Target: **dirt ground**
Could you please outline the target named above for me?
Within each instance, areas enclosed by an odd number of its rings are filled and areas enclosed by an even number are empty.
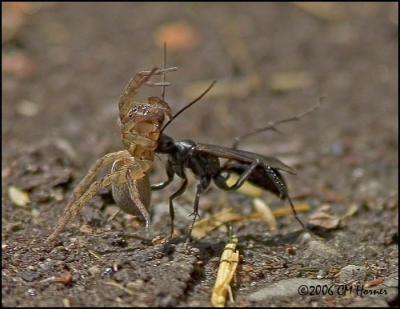
[[[177,178],[170,187],[152,193],[152,223],[148,231],[132,216],[120,213],[110,220],[116,209],[109,187],[100,191],[52,244],[44,244],[77,184],[96,160],[106,153],[122,149],[117,118],[117,101],[128,80],[137,72],[162,65],[162,41],[168,41],[168,64],[179,67],[177,72],[169,73],[166,99],[174,112],[202,92],[212,80],[217,80],[216,86],[203,100],[175,120],[166,133],[176,139],[189,138],[199,142],[230,147],[235,137],[274,120],[304,112],[325,95],[324,105],[299,121],[279,125],[282,134],[267,132],[248,139],[241,145],[242,149],[276,157],[297,169],[297,176],[284,175],[295,204],[308,204],[311,210],[298,214],[312,231],[304,234],[292,214],[277,218],[279,228],[272,232],[264,220],[253,218],[231,223],[233,231],[238,237],[239,265],[231,285],[234,302],[227,300],[228,306],[393,306],[397,304],[398,274],[398,26],[397,3],[327,3],[323,4],[277,3],[7,3],[3,6],[2,78],[2,306],[211,306],[210,298],[223,248],[228,241],[226,225],[185,246],[184,237],[190,224],[196,179],[191,176],[187,192],[175,202],[177,235],[169,241],[163,241],[169,232],[168,198],[181,183]],[[237,192],[224,192],[213,186],[200,198],[200,213],[202,219],[229,207],[244,216],[253,213],[252,198]],[[165,179],[165,157],[159,155],[150,176],[152,184]],[[275,210],[287,204],[265,191],[261,197]],[[139,96],[160,95],[160,89],[144,87]],[[317,286],[330,288],[332,295],[318,290]]]

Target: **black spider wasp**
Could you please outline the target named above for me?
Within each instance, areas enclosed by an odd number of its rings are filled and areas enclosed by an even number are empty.
[[[292,174],[296,174],[293,168],[289,167],[276,158],[264,156],[254,153],[237,149],[240,140],[251,135],[268,130],[273,130],[278,131],[275,126],[280,123],[297,120],[316,109],[320,105],[321,100],[314,106],[308,110],[296,116],[269,123],[268,126],[258,129],[236,138],[232,148],[223,147],[214,145],[195,143],[194,141],[187,139],[179,141],[175,141],[170,137],[162,133],[169,124],[181,113],[204,96],[214,85],[215,81],[203,92],[201,96],[183,108],[168,121],[161,130],[158,145],[156,152],[169,155],[166,165],[167,180],[151,186],[151,190],[159,190],[164,188],[172,182],[175,174],[184,180],[179,189],[169,197],[169,208],[171,220],[171,238],[174,230],[174,215],[173,200],[184,193],[186,189],[188,181],[185,172],[185,168],[190,169],[196,177],[201,179],[196,189],[192,223],[187,237],[190,238],[194,223],[198,215],[198,209],[200,196],[209,186],[212,180],[221,189],[229,191],[236,190],[247,180],[252,183],[279,196],[282,200],[286,198],[289,202],[295,217],[305,230],[305,225],[298,217],[287,189],[285,181],[280,171],[282,171]],[[226,183],[230,173],[235,173],[240,175],[235,184],[230,186]],[[224,158],[229,160],[222,165],[222,167],[218,158]]]

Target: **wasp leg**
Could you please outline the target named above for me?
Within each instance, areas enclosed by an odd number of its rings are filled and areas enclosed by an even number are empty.
[[[187,242],[191,239],[191,235],[195,221],[198,216],[198,211],[200,195],[209,187],[211,179],[210,177],[205,176],[200,179],[200,183],[197,186],[196,195],[194,203],[194,207],[193,214],[192,212],[193,218],[192,223],[187,236],[186,241]]]
[[[225,178],[220,174],[216,177],[214,179],[215,184],[220,188],[227,191],[239,189],[248,178],[250,175],[260,163],[259,160],[255,160],[240,176],[238,180],[237,180],[235,184],[229,187],[226,182],[226,178]]]
[[[151,190],[159,190],[164,188],[172,182],[175,174],[172,166],[170,162],[171,161],[167,161],[166,166],[166,171],[168,179],[166,181],[155,184],[151,186]]]
[[[264,168],[267,173],[273,181],[279,191],[280,195],[280,199],[284,199],[284,198],[288,199],[290,205],[294,215],[296,219],[300,224],[302,226],[303,230],[307,230],[304,224],[297,215],[297,213],[295,209],[291,199],[288,193],[287,187],[285,185],[279,178],[278,176],[269,165],[263,165]]]
[[[182,175],[183,181],[180,188],[174,193],[169,197],[169,207],[171,222],[171,229],[170,238],[172,238],[174,230],[174,215],[173,200],[177,197],[183,194],[186,189],[188,181],[186,176],[183,172]]]
[[[297,215],[297,213],[290,197],[287,192],[286,197],[288,200],[294,215],[296,219],[300,224],[302,226],[303,230],[306,230],[306,226],[304,224]]]
[[[294,215],[296,219],[305,230],[305,225],[299,218],[293,204],[288,192],[286,185],[281,181],[279,177],[273,169],[268,165],[261,164],[260,160],[255,160],[240,176],[236,183],[230,187],[226,183],[226,179],[222,175],[218,175],[218,176],[214,178],[214,181],[218,187],[224,190],[236,190],[247,180],[250,175],[258,165],[262,166],[280,194],[280,199],[286,199],[288,200]]]

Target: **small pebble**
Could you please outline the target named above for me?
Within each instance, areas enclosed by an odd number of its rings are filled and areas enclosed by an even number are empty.
[[[339,279],[342,284],[354,281],[358,281],[362,282],[364,281],[367,274],[367,271],[366,267],[362,266],[350,265],[346,265],[348,266],[343,267],[338,274]]]
[[[17,105],[17,109],[18,113],[24,116],[28,117],[32,117],[38,114],[39,110],[40,109],[38,104],[34,102],[27,100],[23,100]]]
[[[40,276],[36,273],[31,271],[23,271],[18,274],[24,281],[31,282],[37,279]]]

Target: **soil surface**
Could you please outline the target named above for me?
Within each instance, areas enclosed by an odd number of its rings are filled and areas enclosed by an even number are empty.
[[[3,4],[2,180],[2,306],[209,306],[221,254],[229,238],[225,225],[185,245],[197,181],[190,173],[188,189],[175,203],[175,236],[168,241],[170,222],[167,198],[179,188],[178,178],[169,187],[152,193],[152,222],[149,229],[132,216],[121,213],[112,218],[117,209],[109,188],[102,189],[70,223],[52,244],[43,243],[54,227],[74,189],[93,163],[104,154],[122,149],[118,123],[118,99],[128,81],[136,72],[162,66],[162,41],[168,42],[167,64],[179,67],[177,72],[169,73],[166,100],[175,112],[204,90],[213,79],[218,82],[207,96],[176,119],[165,133],[177,139],[189,138],[199,142],[230,147],[235,137],[279,119],[306,111],[325,95],[323,106],[299,120],[277,126],[282,133],[264,132],[242,142],[241,149],[276,157],[296,169],[298,175],[283,174],[295,204],[307,204],[311,210],[298,213],[311,231],[303,232],[291,213],[277,219],[277,230],[272,231],[264,220],[246,215],[254,212],[252,198],[237,192],[225,192],[213,186],[200,198],[200,216],[205,218],[229,207],[248,218],[231,223],[233,233],[238,236],[239,264],[231,284],[234,303],[227,297],[228,306],[385,306],[397,304],[398,272],[398,28],[397,3],[296,3],[45,3]],[[150,177],[151,184],[165,180],[165,157],[160,155],[155,161]],[[264,191],[262,197],[274,210],[287,205],[274,195]],[[158,87],[142,87],[138,99],[162,93]]]

